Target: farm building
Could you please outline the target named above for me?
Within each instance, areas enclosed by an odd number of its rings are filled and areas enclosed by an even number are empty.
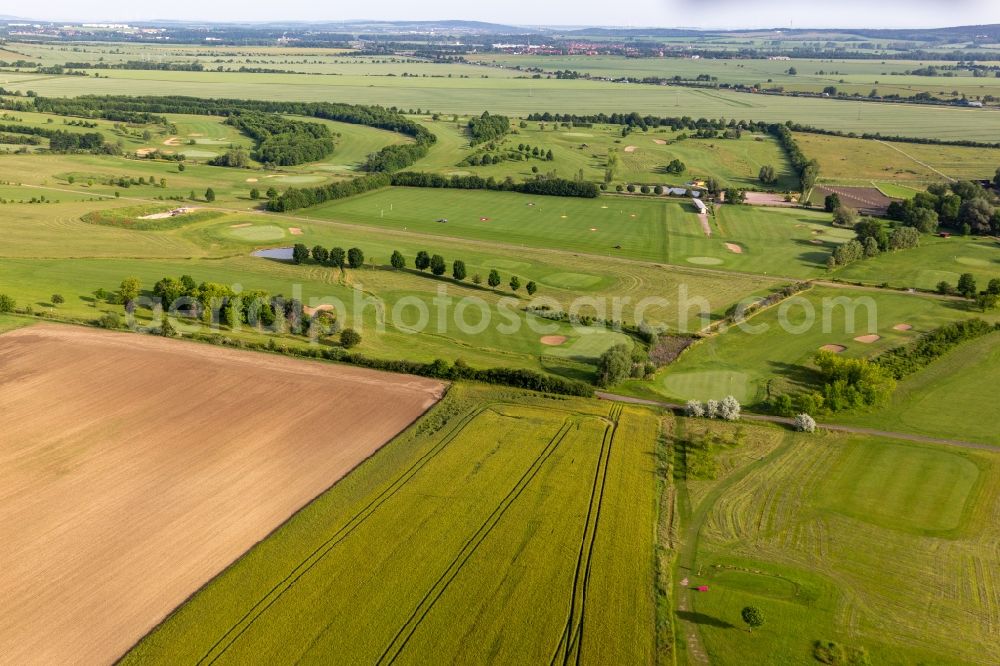
[[[691,200],[697,210],[699,214],[705,214],[707,211],[706,205],[700,199],[696,198],[692,198]]]

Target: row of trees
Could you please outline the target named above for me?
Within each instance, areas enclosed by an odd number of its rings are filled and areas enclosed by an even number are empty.
[[[510,176],[500,182],[493,177],[484,178],[476,175],[459,176],[455,175],[450,177],[436,174],[417,172],[400,172],[391,175],[391,184],[395,186],[486,190],[515,192],[538,195],[592,198],[598,197],[600,190],[596,184],[577,180],[570,180],[550,175],[539,174],[532,178],[520,183],[514,182]]]
[[[936,287],[937,292],[943,295],[960,295],[965,298],[976,301],[976,305],[983,311],[995,309],[1000,303],[1000,279],[996,278],[990,280],[986,289],[982,291],[978,290],[976,279],[971,273],[963,273],[955,286],[946,281],[940,281]]]
[[[292,259],[295,264],[302,264],[311,259],[316,263],[342,269],[348,268],[357,269],[364,265],[365,257],[364,253],[360,248],[354,247],[347,250],[340,247],[335,247],[327,249],[320,245],[314,246],[311,251],[307,246],[301,243],[293,245]]]
[[[922,369],[960,344],[976,339],[993,332],[1000,330],[1000,325],[988,323],[980,319],[973,319],[949,323],[921,336],[918,340],[910,344],[894,348],[882,353],[874,359],[874,363],[884,369],[897,380],[901,379]],[[1000,281],[997,281],[996,290],[1000,294]]]
[[[856,238],[835,248],[827,262],[828,268],[847,265],[856,261],[876,256],[884,252],[908,249],[920,246],[920,232],[913,227],[888,225],[875,218],[863,217],[854,224]],[[841,207],[838,212],[846,210]]]
[[[430,270],[432,274],[439,277],[444,275],[447,271],[447,264],[443,256],[436,254],[432,255],[422,250],[417,253],[414,260],[414,267],[421,272]],[[451,277],[458,282],[464,281],[468,276],[466,265],[463,260],[454,260],[452,264]],[[396,249],[391,256],[390,263],[394,269],[401,270],[407,268],[406,257]],[[486,279],[487,285],[494,289],[500,286],[502,279],[498,270],[492,269]],[[521,279],[515,275],[510,277],[509,286],[515,294],[521,287]],[[524,285],[529,297],[537,292],[537,284],[533,281],[529,281]],[[479,273],[472,275],[471,281],[478,286],[484,281]]]
[[[800,188],[802,192],[806,192],[814,186],[819,175],[819,165],[816,160],[807,158],[795,140],[789,125],[785,124],[768,125],[768,132],[774,135],[785,151],[800,180]]]
[[[720,401],[714,400],[709,400],[704,403],[697,400],[689,400],[685,406],[685,414],[689,417],[699,418],[718,419],[730,421],[735,421],[740,419],[741,415],[741,404],[734,396],[730,395],[724,398]]]

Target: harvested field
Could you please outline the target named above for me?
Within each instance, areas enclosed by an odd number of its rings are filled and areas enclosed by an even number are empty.
[[[51,325],[38,325],[0,335],[0,410],[6,421],[0,441],[0,540],[4,545],[4,565],[0,570],[0,598],[19,611],[0,616],[0,653],[9,664],[111,663],[195,591],[298,510],[382,446],[440,398],[444,386],[435,381],[144,336]],[[336,428],[302,426],[308,423],[336,423]]]
[[[792,207],[798,206],[798,202],[785,200],[785,195],[765,192],[753,192],[749,191],[745,193],[746,199],[746,203],[750,205],[767,206]]]
[[[888,207],[894,200],[873,187],[856,187],[822,186],[815,189],[815,195],[813,201],[821,201],[830,194],[836,193],[840,198],[842,205],[846,206],[866,215],[885,215]]]

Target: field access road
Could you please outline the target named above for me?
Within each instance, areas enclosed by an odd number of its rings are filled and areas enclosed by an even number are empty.
[[[825,430],[875,436],[922,443],[936,444],[956,447],[992,451],[1000,451],[1000,446],[956,440],[938,438],[920,435],[879,430],[853,426],[821,423],[817,423],[817,427]],[[634,404],[657,406],[677,412],[683,412],[685,405],[619,395],[603,392],[595,392],[596,397],[603,400],[616,401]],[[794,419],[784,417],[743,413],[741,418],[750,421],[767,422],[788,425],[794,424]]]

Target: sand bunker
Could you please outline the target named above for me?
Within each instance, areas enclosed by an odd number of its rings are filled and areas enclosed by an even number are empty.
[[[870,344],[875,342],[879,340],[881,336],[873,334],[859,336],[854,338],[855,341],[866,344]]]
[[[151,220],[165,219],[186,214],[193,212],[198,209],[194,208],[183,207],[167,211],[143,216],[137,219]]]
[[[254,183],[258,182],[258,179],[256,178],[247,178],[245,182],[250,183]]]
[[[163,145],[168,146],[181,146],[181,141],[179,137],[171,137],[163,141]]]
[[[666,145],[667,143],[665,140],[661,139],[654,139],[653,142],[658,145]]]
[[[599,230],[598,229],[594,227],[592,227],[589,229],[591,232],[595,232]]]
[[[548,346],[559,346],[565,343],[567,339],[567,336],[553,335],[545,336],[540,338],[541,344]]]
[[[188,136],[191,137],[201,137],[205,135],[202,133],[195,132],[193,133],[189,133]]]
[[[288,230],[290,234],[295,235],[302,235],[303,233],[301,228],[295,227],[289,227]]]
[[[238,229],[239,228],[243,228],[247,227],[252,226],[252,223],[242,223],[238,224],[230,225],[230,228]]]
[[[490,218],[488,217],[480,217],[479,220],[484,222],[486,221],[490,221]]]
[[[842,345],[834,344],[827,344],[818,348],[822,351],[825,351],[835,353],[839,353],[845,351],[846,347]]]
[[[824,243],[825,242],[819,239],[811,239],[810,242],[811,243],[815,245],[823,245]]]
[[[891,327],[897,331],[907,331],[912,330],[913,326],[905,323],[901,323]]]
[[[334,306],[329,304],[322,304],[314,308],[303,305],[303,312],[307,315],[311,317],[319,312],[330,311],[334,310]]]
[[[727,250],[733,253],[738,254],[743,254],[743,248],[737,244],[729,243],[725,243]]]
[[[624,152],[628,153],[632,153],[636,151],[637,150],[637,146],[631,145],[624,147]]]
[[[149,154],[154,153],[156,149],[148,147],[144,147],[136,150],[136,155],[142,157],[148,156]]]

